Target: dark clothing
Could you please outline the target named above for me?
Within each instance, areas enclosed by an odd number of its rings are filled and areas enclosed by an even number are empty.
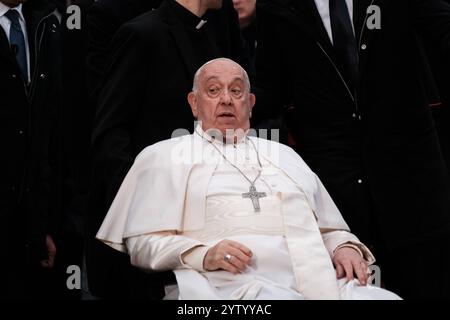
[[[90,124],[89,137],[93,134],[91,127],[97,105],[98,94],[102,84],[108,59],[110,55],[112,38],[119,28],[126,22],[160,5],[161,0],[124,0],[120,1],[112,0],[98,0],[89,9],[87,17],[87,53],[86,57],[87,75],[87,89],[89,97],[89,104],[90,109],[89,116]],[[96,191],[90,196],[92,204],[88,204],[87,213],[85,221],[86,225],[85,250],[89,289],[95,296],[117,298],[123,297],[134,298],[153,297],[160,292],[142,294],[146,289],[147,281],[129,280],[139,277],[140,273],[136,270],[129,267],[129,258],[102,245],[94,240],[95,230],[98,226],[98,220],[93,227],[89,216],[91,211],[95,212],[98,205],[95,195]],[[91,256],[108,257],[108,261],[114,264],[109,266],[104,273],[103,266],[97,267],[97,261]],[[127,283],[134,283],[132,287]]]
[[[450,88],[450,63],[444,61],[442,56],[435,51],[429,53],[431,57],[431,63],[435,72],[438,86],[440,89],[440,93],[441,101],[432,107],[432,112],[436,127],[442,151],[448,170],[450,170]]]
[[[55,296],[59,299],[81,299],[81,290],[71,290],[66,283],[68,277],[67,268],[73,265],[81,267],[83,263],[83,233],[84,219],[87,209],[87,197],[90,174],[90,164],[89,159],[92,111],[88,103],[86,80],[86,66],[87,40],[86,13],[94,0],[56,0],[55,2],[61,15],[61,25],[64,26],[61,31],[61,55],[62,65],[60,71],[62,75],[62,102],[64,106],[62,113],[60,131],[58,135],[62,141],[62,145],[59,151],[60,157],[60,178],[58,191],[61,195],[58,207],[59,216],[58,229],[55,235],[55,242],[57,242],[57,255],[55,261],[53,280],[53,289]],[[75,5],[80,8],[81,17],[75,16],[73,11],[67,12],[67,7]],[[82,19],[80,26],[73,27],[73,17]]]
[[[445,160],[446,160],[447,168],[450,169],[450,62],[445,53],[441,51],[439,43],[433,42],[432,39],[425,38],[424,41],[427,55],[428,54],[430,65],[438,87],[440,99],[436,101],[432,106],[432,111]],[[446,2],[450,4],[450,0],[445,0]]]
[[[104,79],[94,122],[93,141],[93,177],[88,230],[89,242],[87,256],[87,264],[90,287],[94,294],[99,295],[117,296],[130,294],[134,297],[149,298],[160,298],[162,294],[160,283],[161,274],[145,275],[149,282],[139,281],[140,285],[148,292],[139,292],[137,288],[126,288],[129,278],[143,278],[144,274],[129,268],[129,257],[112,250],[93,238],[96,233],[120,185],[137,154],[145,147],[161,140],[169,138],[175,129],[193,130],[193,119],[186,96],[190,92],[195,71],[209,59],[224,56],[237,60],[240,56],[240,40],[237,16],[230,1],[225,1],[222,10],[208,11],[203,18],[208,22],[199,29],[195,28],[200,20],[173,0],[163,1],[158,9],[146,13],[122,26],[114,37],[110,59],[110,65]],[[117,273],[124,280],[122,288],[118,288],[118,281],[110,279]],[[115,262],[121,265],[112,266]]]
[[[214,41],[212,33],[210,31],[210,26],[208,26],[208,21],[205,25],[198,29],[197,28],[202,19],[198,17],[176,2],[174,1],[170,3],[173,7],[174,13],[181,23],[187,37],[186,38],[193,50],[191,58],[193,59],[188,62],[194,67],[194,71],[205,62],[220,56],[220,50]],[[210,19],[207,15],[204,19]],[[185,100],[183,105],[186,105]]]
[[[255,70],[255,65],[256,43],[256,22],[252,22],[249,26],[246,27],[241,29],[241,31],[244,43],[244,55],[248,58],[250,67],[247,71],[248,72],[250,77],[253,78],[253,77]]]
[[[88,53],[86,57],[87,67],[87,77],[89,94],[96,105],[96,99],[104,74],[110,51],[111,40],[116,32],[124,23],[158,7],[163,0],[98,0],[89,9],[87,18],[88,42]]]
[[[30,53],[30,59],[32,80],[28,86],[22,79],[19,67],[10,47],[4,30],[0,27],[0,117],[2,121],[0,139],[5,152],[0,161],[2,176],[0,183],[0,217],[1,221],[0,236],[8,258],[8,263],[2,263],[2,271],[6,268],[11,269],[2,274],[14,283],[14,277],[21,277],[20,269],[36,269],[40,260],[47,257],[45,238],[46,234],[54,234],[56,227],[56,220],[57,209],[54,204],[59,203],[57,185],[59,177],[56,173],[58,165],[57,155],[61,143],[57,133],[61,110],[61,97],[60,24],[53,4],[48,1],[35,1],[31,0],[23,4],[23,13],[26,21]],[[26,297],[28,288],[15,288]],[[20,283],[27,287],[27,282],[22,282],[16,279]]]
[[[297,144],[297,150],[322,180],[353,232],[363,241],[391,255],[424,244],[441,246],[441,237],[450,233],[449,182],[429,105],[429,93],[427,89],[426,66],[417,41],[417,32],[422,33],[440,45],[446,57],[450,57],[450,6],[439,0],[401,0],[397,1],[365,0],[354,1],[353,20],[359,52],[359,77],[355,90],[351,90],[336,62],[335,52],[313,0],[298,1],[286,0],[259,0],[257,4],[258,27],[256,65],[257,104],[253,112],[256,119],[271,117],[278,113],[287,112],[287,125]],[[381,29],[366,28],[366,13],[369,5],[377,5],[381,10]],[[417,293],[398,291],[399,287],[387,287],[405,297],[419,297]],[[432,274],[438,259],[433,259],[422,274]],[[420,259],[421,251],[417,250],[413,254]],[[441,284],[449,291],[449,283]],[[424,290],[420,294],[426,296],[430,294]]]

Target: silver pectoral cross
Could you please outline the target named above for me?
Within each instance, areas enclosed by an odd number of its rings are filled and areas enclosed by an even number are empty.
[[[259,198],[266,197],[266,193],[264,192],[257,192],[256,187],[253,185],[251,185],[249,189],[249,192],[245,193],[242,193],[242,197],[245,198],[250,198],[252,201],[255,212],[259,212],[260,210]]]

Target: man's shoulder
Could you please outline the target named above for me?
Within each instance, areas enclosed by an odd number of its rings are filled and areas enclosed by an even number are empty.
[[[49,19],[53,19],[56,21],[51,21],[52,24],[54,24],[54,27],[59,27],[62,18],[62,14],[61,7],[57,6],[54,2],[47,0],[40,1],[28,1],[23,4],[23,14],[26,21],[29,26],[34,26],[38,24],[36,23],[42,19],[47,20],[47,24]]]
[[[165,30],[169,30],[168,29],[167,23],[164,21],[159,13],[158,8],[144,13],[123,24],[120,28],[121,33],[129,33],[142,36],[140,38],[144,40],[152,40],[156,37],[162,34],[165,34]]]
[[[292,164],[308,172],[312,172],[309,167],[298,153],[293,149],[289,146],[276,141],[260,138],[254,137],[250,137],[254,143],[258,151],[265,156],[269,157],[275,164],[282,165],[286,165],[286,163]]]
[[[284,151],[291,153],[295,153],[295,151],[290,147],[277,141],[253,136],[249,136],[250,140],[251,138],[253,142],[260,146],[273,148],[277,148]]]
[[[151,11],[158,6],[161,1],[157,0],[141,1],[143,0],[124,0],[118,1],[102,0],[98,0],[91,5],[87,14],[89,18],[94,20],[98,23],[102,23],[106,26],[113,27],[112,30],[117,31],[120,26],[129,22]]]
[[[167,159],[171,155],[172,150],[178,146],[184,146],[189,145],[188,143],[193,139],[193,135],[190,134],[182,136],[164,140],[160,141],[145,148],[140,152],[136,158],[136,161],[151,158],[163,158]],[[168,159],[164,162],[169,163]]]

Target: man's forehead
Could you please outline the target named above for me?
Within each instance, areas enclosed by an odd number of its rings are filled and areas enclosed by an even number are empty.
[[[244,80],[244,73],[242,69],[238,66],[230,63],[215,63],[205,67],[202,73],[203,79],[206,81],[212,80],[210,79],[230,78],[234,80]]]
[[[217,80],[221,80],[221,77],[219,76],[212,75],[204,77],[206,83],[207,82]],[[228,78],[228,77],[225,79],[230,80],[233,82],[236,81],[242,81],[243,83],[244,79],[243,76],[239,75],[236,75],[236,76]]]

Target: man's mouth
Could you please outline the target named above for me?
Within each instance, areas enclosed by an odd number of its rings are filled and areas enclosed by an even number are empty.
[[[221,112],[223,113],[219,113],[218,117],[229,118],[235,117],[235,115],[233,113],[229,112]]]

